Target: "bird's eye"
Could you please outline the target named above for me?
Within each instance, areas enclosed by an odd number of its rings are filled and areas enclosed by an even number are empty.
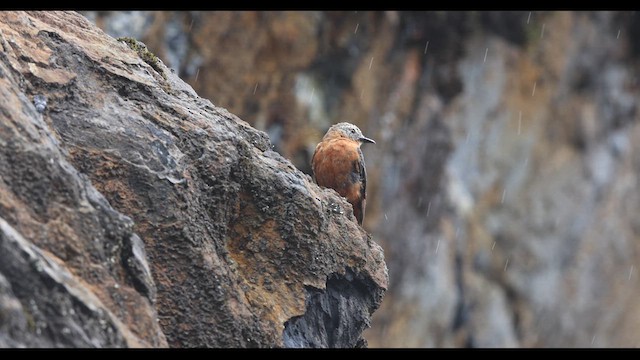
[[[353,132],[355,135],[355,129],[352,129],[350,130],[352,134]]]

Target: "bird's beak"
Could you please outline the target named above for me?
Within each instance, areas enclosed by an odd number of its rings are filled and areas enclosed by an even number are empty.
[[[373,140],[364,136],[359,139],[361,143],[362,142],[366,142],[375,144],[376,142]]]

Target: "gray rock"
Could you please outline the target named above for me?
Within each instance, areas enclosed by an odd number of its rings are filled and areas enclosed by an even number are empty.
[[[310,347],[350,347],[363,345],[362,335],[387,286],[388,276],[381,249],[355,221],[350,205],[332,190],[321,189],[283,157],[271,150],[269,138],[232,114],[204,99],[161,63],[106,35],[77,12],[1,12],[0,33],[11,48],[0,59],[0,115],[0,308],[9,318],[0,322],[0,346],[21,347],[281,347],[293,344],[285,340],[286,325],[304,317],[312,325],[298,328]],[[325,305],[337,309],[323,316],[339,322],[339,329],[328,329],[317,319]],[[39,93],[49,101],[45,112],[40,114],[26,94]],[[340,213],[329,211],[329,203],[342,208]]]

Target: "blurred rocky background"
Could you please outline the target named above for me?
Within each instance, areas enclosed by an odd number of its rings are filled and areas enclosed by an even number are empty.
[[[639,98],[640,13],[632,12],[442,12],[274,12],[113,12],[91,11],[82,13],[111,35],[137,37],[201,95],[269,134],[276,150],[306,173],[310,173],[309,160],[318,141],[330,125],[344,120],[355,123],[378,144],[363,146],[369,175],[367,215],[363,226],[384,249],[390,277],[389,289],[365,336],[372,347],[631,347],[640,344],[639,266],[640,208],[640,130],[637,106]]]

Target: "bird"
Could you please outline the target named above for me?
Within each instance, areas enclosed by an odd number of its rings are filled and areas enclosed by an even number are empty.
[[[314,181],[320,186],[333,189],[352,205],[355,218],[361,227],[364,219],[366,202],[366,188],[367,178],[364,157],[360,147],[364,143],[375,143],[375,141],[363,135],[361,131],[356,125],[346,122],[340,122],[330,127],[322,139],[317,145],[311,160]]]

